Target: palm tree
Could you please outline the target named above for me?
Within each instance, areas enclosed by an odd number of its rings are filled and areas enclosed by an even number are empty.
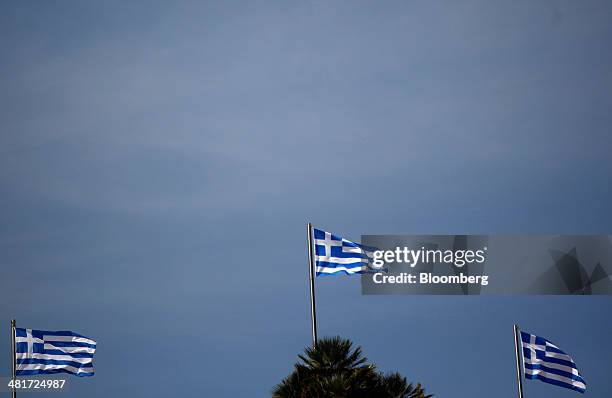
[[[428,398],[432,396],[425,394],[420,384],[415,387],[397,372],[385,376],[378,372],[374,364],[367,364],[367,359],[363,355],[360,347],[353,347],[353,343],[349,340],[338,337],[320,339],[315,347],[306,348],[304,354],[298,355],[299,361],[294,367],[294,371],[273,389],[273,398]]]
[[[386,393],[386,397],[391,398],[429,398],[434,396],[432,395],[426,395],[420,383],[415,386],[407,382],[406,378],[402,376],[399,373],[395,372],[381,377]]]
[[[366,363],[367,359],[362,355],[362,351],[360,347],[353,348],[353,343],[350,341],[337,336],[332,338],[324,338],[318,341],[316,347],[309,347],[305,349],[305,354],[298,355],[299,359],[303,361],[304,366],[314,371],[329,372],[344,372],[353,370],[361,367]]]

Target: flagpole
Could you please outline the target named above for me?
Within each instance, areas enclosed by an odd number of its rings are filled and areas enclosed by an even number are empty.
[[[312,236],[312,224],[308,222],[307,226],[308,246],[309,271],[310,293],[311,315],[311,321],[312,339],[313,347],[316,347],[317,343],[317,332],[316,315],[315,292],[315,287],[314,280],[315,280],[313,259],[314,259],[313,251]]]
[[[16,390],[15,386],[16,376],[16,361],[15,344],[16,346],[15,339],[16,320],[15,322],[14,318],[11,322],[11,366],[13,386],[12,389],[12,398],[16,398]]]
[[[515,355],[516,357],[516,367],[518,386],[518,398],[523,398],[523,386],[522,382],[521,363],[521,355],[519,350],[522,345],[520,342],[520,333],[518,325],[515,324],[513,328],[514,334]]]

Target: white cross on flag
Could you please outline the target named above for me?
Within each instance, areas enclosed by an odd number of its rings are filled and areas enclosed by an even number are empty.
[[[325,231],[313,228],[315,267],[317,276],[326,275],[332,275],[340,273],[349,274],[360,274],[366,272],[370,263],[370,259],[373,255],[374,248],[370,248],[335,235]]]

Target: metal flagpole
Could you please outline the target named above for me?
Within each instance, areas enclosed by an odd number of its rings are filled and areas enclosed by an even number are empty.
[[[314,281],[315,277],[314,272],[314,266],[313,262],[314,258],[313,252],[312,231],[312,224],[308,222],[307,227],[308,244],[309,272],[310,292],[311,312],[311,323],[312,335],[313,347],[316,347],[317,343],[317,333],[316,316],[315,293],[315,288]]]
[[[520,333],[518,325],[515,324],[513,328],[514,332],[515,355],[516,357],[516,366],[518,386],[518,397],[523,398],[523,386],[522,382],[521,363],[521,354],[519,350],[522,346],[520,338]]]
[[[12,389],[12,398],[16,398],[16,390],[15,386],[16,376],[16,364],[15,335],[16,322],[13,318],[11,321],[11,366],[13,386]]]

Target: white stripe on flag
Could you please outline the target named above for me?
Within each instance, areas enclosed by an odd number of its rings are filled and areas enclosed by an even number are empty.
[[[49,343],[45,343],[44,345],[44,349],[47,350],[58,350],[68,354],[77,353],[91,353],[91,354],[95,353],[95,349],[94,348],[84,347],[58,347],[53,345]]]
[[[52,341],[61,342],[68,342],[83,343],[95,345],[96,343],[95,341],[87,338],[76,336],[65,336],[49,335],[45,335],[44,334],[43,339],[46,343],[47,341],[54,342]]]
[[[93,361],[93,358],[81,358],[75,357],[68,355],[56,355],[42,354],[34,353],[29,355],[26,353],[16,353],[16,359],[33,359],[50,360],[54,360],[71,361],[80,363],[85,364]]]
[[[346,246],[342,248],[342,251],[346,253],[355,253],[360,254],[365,252],[360,248],[358,247],[346,247]]]
[[[363,263],[367,262],[363,259],[358,257],[350,258],[345,258],[329,257],[319,256],[318,258],[317,256],[317,261],[323,261],[332,263],[343,264],[349,264]]]
[[[574,363],[572,359],[569,355],[565,354],[558,353],[546,351],[545,354],[546,357],[549,357],[564,360],[569,362]]]

